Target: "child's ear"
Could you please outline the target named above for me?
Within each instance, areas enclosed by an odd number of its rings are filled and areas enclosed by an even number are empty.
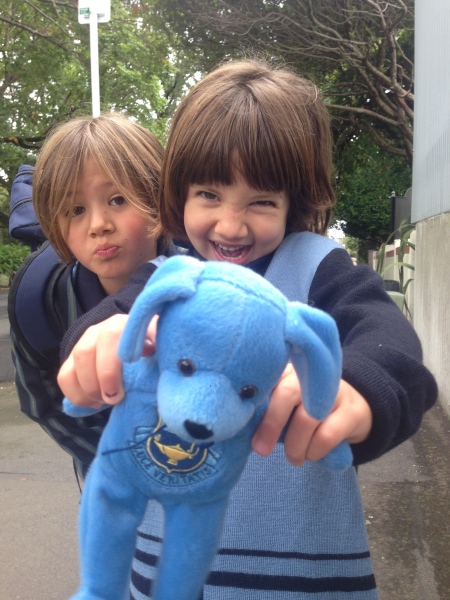
[[[197,285],[204,268],[204,263],[187,256],[175,256],[168,259],[158,268],[136,300],[130,312],[129,318],[121,338],[118,351],[119,357],[123,362],[135,362],[141,357],[147,328],[153,316],[160,313],[166,303],[174,301],[180,298],[188,298],[194,295],[197,289]]]
[[[323,420],[329,413],[334,404],[337,394],[341,377],[342,361],[342,354],[337,326],[332,318],[324,312],[311,308],[305,304],[294,302],[288,304],[286,317],[285,334],[285,339],[291,346],[291,355],[290,359],[298,375],[301,385],[303,403],[308,414],[317,420]]]

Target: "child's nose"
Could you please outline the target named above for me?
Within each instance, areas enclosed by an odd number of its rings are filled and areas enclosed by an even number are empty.
[[[241,239],[248,235],[248,228],[242,214],[234,211],[228,211],[223,213],[217,221],[215,227],[215,233],[221,236],[222,238],[230,240]]]
[[[106,232],[111,231],[114,227],[112,220],[110,219],[107,210],[95,210],[91,212],[90,227],[90,233],[93,235],[100,235]]]

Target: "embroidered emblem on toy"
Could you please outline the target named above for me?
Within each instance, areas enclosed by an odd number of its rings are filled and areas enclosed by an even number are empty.
[[[304,304],[289,301],[268,282],[248,269],[228,263],[199,261],[185,256],[169,258],[160,266],[134,304],[120,343],[119,356],[124,361],[123,370],[126,399],[113,408],[83,490],[80,515],[81,587],[72,600],[123,600],[128,594],[129,576],[137,531],[150,497],[163,505],[165,519],[164,542],[151,595],[154,600],[197,600],[218,546],[229,496],[244,468],[251,449],[251,439],[266,409],[271,391],[277,383],[288,361],[292,363],[301,382],[303,403],[309,414],[320,421],[326,417],[334,404],[341,376],[341,351],[337,328],[330,316]],[[344,442],[321,461],[324,466],[337,470],[347,468],[352,462],[350,447]],[[146,330],[154,314],[159,315],[155,356],[141,358]],[[76,408],[65,399],[64,410],[75,417],[94,412]]]
[[[163,484],[177,486],[189,485],[203,480],[216,473],[216,465],[220,458],[220,454],[212,449],[210,444],[200,446],[194,443],[186,442],[166,429],[167,427],[160,418],[155,428],[137,427],[134,440],[130,447],[133,455],[138,464],[150,477]]]

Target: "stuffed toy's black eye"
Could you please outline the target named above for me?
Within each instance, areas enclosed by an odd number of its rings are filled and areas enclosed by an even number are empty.
[[[178,368],[181,373],[185,376],[187,377],[191,376],[195,373],[196,369],[195,366],[192,361],[191,361],[187,359],[183,359],[178,362]]]
[[[242,388],[239,394],[241,399],[245,400],[253,398],[257,393],[257,389],[256,387],[251,385],[247,385]]]

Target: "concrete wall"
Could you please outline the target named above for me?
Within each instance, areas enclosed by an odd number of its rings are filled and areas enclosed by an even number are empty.
[[[418,276],[415,281],[415,305],[414,326],[420,337],[423,345],[425,362],[437,379],[440,392],[440,402],[450,417],[450,312],[449,308],[450,300],[450,214],[446,213],[421,222],[417,226],[416,265]]]
[[[450,309],[450,132],[450,4],[449,0],[415,0],[415,109],[412,205],[412,221],[416,223],[417,238],[416,255],[414,324],[423,344],[425,362],[436,377],[440,392],[440,403],[450,416]]]

